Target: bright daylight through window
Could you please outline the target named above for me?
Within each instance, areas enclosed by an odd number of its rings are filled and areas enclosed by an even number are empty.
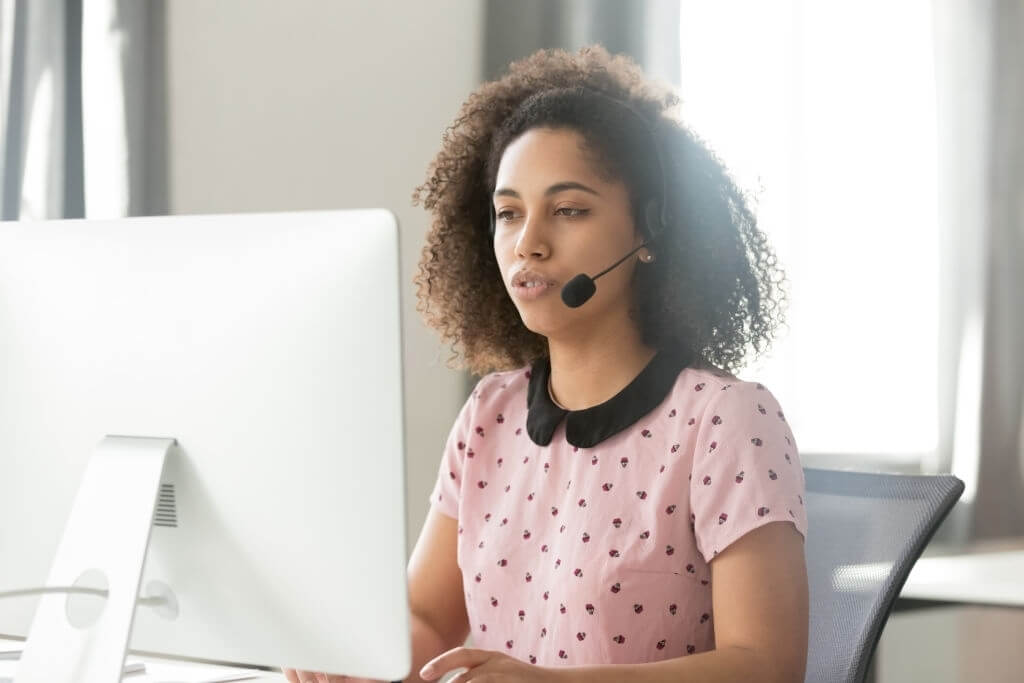
[[[790,283],[787,320],[770,355],[739,372],[742,378],[763,381],[783,404],[801,449],[813,461],[814,454],[863,455],[912,462],[937,448],[936,412],[938,240],[936,221],[936,128],[931,14],[928,0],[848,3],[791,0],[775,2],[682,0],[681,28],[683,118],[717,153],[743,188],[756,196],[758,221],[777,251]]]

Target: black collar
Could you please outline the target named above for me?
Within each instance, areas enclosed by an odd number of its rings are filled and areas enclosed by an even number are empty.
[[[547,446],[561,420],[566,418],[566,440],[573,446],[589,448],[630,426],[660,404],[673,386],[680,371],[691,362],[684,354],[663,350],[658,352],[638,375],[615,396],[601,404],[581,410],[566,410],[555,404],[548,393],[548,380],[550,373],[550,357],[544,356],[532,364],[527,396],[527,431],[532,441],[541,446]]]

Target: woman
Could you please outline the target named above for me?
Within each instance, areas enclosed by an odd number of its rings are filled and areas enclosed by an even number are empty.
[[[794,438],[776,400],[764,386],[731,375],[750,347],[760,351],[780,320],[780,271],[747,203],[718,161],[689,131],[666,115],[678,98],[648,82],[634,63],[593,46],[575,54],[545,50],[512,65],[505,77],[482,86],[468,98],[415,198],[435,214],[417,279],[421,310],[480,380],[460,412],[448,439],[427,519],[408,566],[415,670],[407,680],[434,680],[454,669],[464,669],[454,681],[803,681],[806,658],[808,613],[802,471]]]

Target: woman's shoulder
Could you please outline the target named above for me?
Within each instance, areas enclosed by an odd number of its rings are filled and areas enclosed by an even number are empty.
[[[701,391],[707,389],[720,389],[743,381],[733,374],[706,361],[701,360],[692,363],[680,370],[676,382],[676,391],[685,390],[691,390]]]
[[[679,372],[673,391],[677,400],[688,398],[700,403],[716,402],[719,406],[722,401],[729,402],[731,397],[758,398],[762,400],[775,402],[776,400],[769,388],[759,381],[742,378],[735,374],[707,362],[701,362],[688,365]]]
[[[491,372],[479,378],[470,394],[468,400],[476,404],[478,410],[498,408],[515,400],[520,396],[525,397],[532,374],[531,366],[527,365],[516,369]]]

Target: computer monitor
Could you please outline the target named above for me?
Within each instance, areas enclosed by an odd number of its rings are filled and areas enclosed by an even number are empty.
[[[408,675],[411,655],[407,593],[400,283],[397,223],[386,210],[0,222],[0,592],[63,583],[106,591],[107,598],[68,593],[0,600],[0,636],[27,638],[20,677],[33,647],[62,662],[31,680],[90,680],[118,637],[108,622],[127,619],[132,653],[250,666],[282,666],[391,680]],[[123,573],[150,605],[115,605],[115,585]]]

